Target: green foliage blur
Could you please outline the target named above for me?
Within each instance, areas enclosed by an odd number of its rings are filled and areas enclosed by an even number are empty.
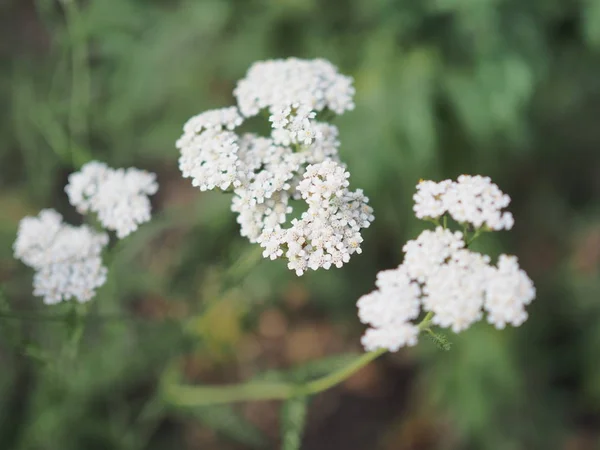
[[[530,319],[521,327],[500,332],[483,323],[458,336],[448,332],[452,350],[443,352],[424,337],[416,348],[389,355],[342,386],[318,396],[309,405],[303,449],[491,449],[595,449],[600,441],[600,0],[94,0],[4,0],[0,2],[0,270],[0,450],[157,449],[276,449],[281,443],[278,406],[272,402],[181,410],[164,405],[158,396],[160,374],[175,361],[191,384],[234,382],[346,351],[360,351],[355,299],[372,289],[377,271],[399,265],[403,243],[424,227],[412,214],[411,198],[419,178],[438,180],[463,173],[488,175],[513,198],[514,230],[481,237],[475,248],[493,254],[514,253],[537,286],[538,296],[529,309]],[[255,249],[241,237],[226,195],[198,192],[179,176],[175,143],[187,118],[208,108],[233,105],[232,89],[253,61],[290,56],[326,58],[355,79],[357,109],[336,119],[352,187],[366,190],[377,218],[365,234],[364,251],[343,268],[295,277],[281,261],[259,261]],[[39,320],[41,316],[68,317],[68,306],[45,307],[31,293],[32,272],[11,258],[18,220],[43,208],[57,208],[71,224],[81,221],[63,194],[68,174],[91,157],[115,167],[134,166],[156,172],[161,189],[154,200],[155,219],[117,246],[108,283],[93,302],[76,358],[64,357],[64,344],[73,332],[68,320]]]

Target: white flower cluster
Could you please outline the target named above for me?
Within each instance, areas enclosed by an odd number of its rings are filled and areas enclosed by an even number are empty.
[[[496,266],[491,265],[489,257],[467,249],[464,235],[438,226],[434,231],[424,230],[417,239],[407,242],[403,249],[405,255],[403,263],[396,269],[380,272],[377,277],[376,290],[360,298],[357,303],[360,321],[371,326],[362,338],[363,345],[368,352],[381,348],[396,351],[402,347],[416,344],[419,328],[412,321],[418,317],[421,309],[432,314],[431,323],[460,333],[482,318],[487,312],[487,321],[500,330],[507,325],[519,326],[528,318],[525,308],[535,297],[535,287],[527,275],[519,266],[515,256],[500,255]],[[453,205],[443,197],[453,188],[450,181],[438,183],[428,181],[420,182],[415,200],[423,217],[438,217],[446,212],[467,211],[462,221],[492,228],[502,220],[497,207],[494,211],[490,198],[495,198],[495,205],[503,205],[508,203],[503,194],[487,179],[465,176],[460,179],[454,195],[462,200]],[[474,186],[475,194],[468,194],[465,186]],[[478,205],[474,208],[465,201],[470,198]],[[459,209],[458,203],[463,203]]]
[[[93,161],[84,165],[80,171],[70,175],[68,184],[65,189],[71,204],[76,207],[79,213],[83,214],[91,211],[97,213],[99,221],[106,229],[116,231],[117,238],[123,238],[137,229],[139,224],[149,221],[151,217],[151,207],[148,196],[157,192],[158,188],[155,174],[134,168],[122,169],[111,169],[104,163]]]
[[[205,112],[195,116],[188,120],[184,126],[184,133],[175,144],[181,153],[179,166],[184,178],[192,178],[192,184],[198,187],[203,191],[218,188],[225,190],[231,186],[238,187],[245,175],[240,167],[241,163],[238,157],[239,145],[237,135],[231,131],[243,122],[235,107],[229,107]]]
[[[489,177],[462,175],[456,181],[446,180],[438,183],[431,181],[421,181],[417,187],[417,192],[414,197],[415,202],[414,209],[416,216],[421,219],[427,218],[436,219],[447,213],[455,220],[460,223],[468,223],[477,228],[485,226],[492,230],[511,229],[514,223],[512,213],[500,211],[509,205],[510,197],[504,193],[493,183]]]
[[[106,282],[107,269],[102,264],[101,254],[109,239],[107,233],[98,233],[86,225],[76,227],[62,223],[62,215],[51,209],[45,209],[36,217],[26,217],[20,221],[17,238],[14,244],[14,257],[36,270],[34,278],[34,295],[43,296],[45,304],[53,304],[74,298],[81,302],[89,301],[95,294],[95,290]],[[118,237],[122,238],[136,230],[139,224],[150,220],[150,203],[148,197],[159,189],[154,174],[133,168],[114,170],[99,162],[94,161],[84,165],[80,171],[70,175],[68,184],[65,189],[71,204],[76,207],[79,213],[96,212],[101,223],[106,229],[115,230]]]
[[[74,298],[81,302],[89,301],[95,294],[95,289],[103,285],[106,279],[107,270],[102,264],[100,254],[108,242],[108,234],[96,232],[87,226],[74,227],[62,222],[62,216],[54,210],[48,209],[41,211],[38,217],[26,217],[20,221],[17,238],[14,244],[14,256],[36,271],[34,278],[34,295],[42,296],[47,305]]]
[[[219,189],[233,192],[232,211],[237,213],[242,235],[264,247],[264,256],[273,259],[286,256],[290,269],[301,275],[308,269],[340,267],[356,252],[360,253],[361,229],[369,226],[374,217],[367,199],[360,190],[352,192],[348,188],[348,173],[338,157],[338,131],[335,126],[316,120],[316,113],[326,109],[338,114],[353,108],[352,98],[354,91],[351,78],[339,74],[334,66],[323,60],[302,60],[292,58],[285,60],[266,61],[255,63],[234,90],[239,106],[208,111],[191,118],[184,126],[183,134],[175,144],[180,151],[179,166],[183,176],[191,178],[193,185],[203,190]],[[238,135],[234,130],[243,123],[243,118],[256,115],[263,110],[270,114],[271,133],[268,138],[249,133]],[[292,211],[291,200],[305,200],[309,209],[285,228]]]
[[[350,259],[351,254],[361,252],[360,244],[363,240],[359,230],[369,226],[374,217],[361,190],[352,192],[347,189],[349,173],[336,162],[330,160],[317,164],[308,166],[302,181],[298,185],[297,189],[308,205],[308,210],[304,212],[299,220],[292,220],[292,228],[284,229],[278,226],[265,230],[257,240],[264,249],[263,256],[274,259],[285,254],[289,261],[288,268],[296,271],[297,275],[302,275],[307,268],[315,270],[322,268],[329,269],[332,265],[339,268]]]
[[[260,61],[252,65],[245,78],[239,81],[234,91],[241,113],[246,117],[256,116],[261,110],[268,110],[273,130],[272,136],[275,143],[284,145],[297,144],[310,145],[318,136],[318,130],[314,126],[314,119],[317,112],[327,109],[339,115],[354,108],[353,98],[355,91],[352,85],[352,78],[339,74],[335,66],[323,59],[307,60],[290,58],[285,60]]]

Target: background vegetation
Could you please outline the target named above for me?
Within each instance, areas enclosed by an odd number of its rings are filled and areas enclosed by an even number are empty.
[[[355,299],[372,288],[377,271],[398,265],[403,243],[422,227],[411,213],[411,199],[417,179],[455,177],[460,173],[487,174],[513,198],[514,231],[480,239],[479,250],[515,253],[539,289],[527,324],[501,333],[484,324],[452,339],[451,352],[440,352],[429,342],[381,359],[338,388],[315,397],[310,406],[303,449],[333,449],[594,449],[600,438],[600,2],[596,0],[176,0],[120,0],[56,1],[4,0],[0,2],[0,220],[0,283],[3,289],[0,323],[0,449],[275,449],[280,444],[278,404],[272,402],[180,410],[163,405],[157,396],[158,378],[167,365],[175,361],[190,382],[207,383],[248,379],[262,371],[282,369],[339,352],[358,351],[362,328],[356,317]],[[357,109],[337,119],[352,186],[365,188],[377,218],[365,236],[364,253],[341,269],[297,277],[280,262],[263,262],[241,236],[224,196],[200,193],[179,176],[174,143],[186,118],[209,108],[232,104],[231,88],[255,60],[290,56],[327,58],[355,79]],[[120,244],[111,262],[111,278],[94,301],[77,359],[64,358],[63,345],[73,331],[66,307],[44,308],[31,293],[32,272],[11,257],[18,220],[45,207],[56,207],[72,224],[80,220],[67,203],[63,190],[68,174],[90,157],[118,167],[132,165],[157,172],[161,189],[155,200],[156,219]]]

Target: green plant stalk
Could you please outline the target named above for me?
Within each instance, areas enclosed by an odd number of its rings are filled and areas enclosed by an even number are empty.
[[[71,98],[69,110],[70,147],[72,163],[75,167],[79,167],[89,161],[92,157],[86,149],[88,130],[87,114],[91,98],[91,80],[88,62],[88,52],[85,32],[79,9],[76,1],[64,1],[65,18],[71,51],[72,81],[71,92]]]
[[[65,343],[63,349],[63,357],[72,362],[78,354],[80,342],[83,336],[86,319],[86,315],[88,308],[88,304],[80,303],[74,300],[70,300],[73,302],[71,311],[67,316],[65,323],[68,325],[69,331],[68,339]]]
[[[331,388],[344,381],[387,351],[386,349],[379,349],[375,351],[363,354],[346,366],[325,376],[303,384],[296,384],[289,382],[250,382],[238,384],[215,386],[192,386],[179,384],[175,382],[163,382],[163,388],[165,397],[167,401],[177,406],[202,406],[256,400],[283,400],[299,396],[313,395]],[[428,329],[433,313],[429,312],[418,325],[420,331]]]

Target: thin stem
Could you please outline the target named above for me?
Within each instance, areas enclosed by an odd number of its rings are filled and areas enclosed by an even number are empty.
[[[345,367],[328,375],[308,383],[299,385],[294,383],[278,382],[271,383],[265,382],[251,382],[239,384],[218,386],[189,386],[173,384],[165,387],[166,395],[171,402],[180,406],[193,406],[230,403],[253,400],[282,400],[297,396],[301,396],[319,393],[332,387],[345,380],[388,350],[380,349],[373,352],[365,353]]]
[[[288,382],[250,382],[238,384],[215,386],[191,386],[179,384],[173,381],[173,368],[167,371],[163,377],[163,387],[166,398],[172,403],[179,406],[195,406],[230,403],[254,400],[283,400],[298,396],[312,395],[326,390],[344,381],[387,351],[387,349],[379,349],[375,351],[363,354],[346,366],[340,369],[322,377],[304,384],[296,384]],[[433,313],[429,312],[418,325],[420,331],[428,329]]]
[[[87,305],[77,303],[74,300],[71,305],[71,310],[66,316],[65,322],[67,329],[67,340],[64,342],[62,350],[62,359],[67,362],[72,363],[79,351],[79,344],[83,335],[85,324],[85,313],[87,309]]]
[[[378,349],[378,350],[364,354],[352,362],[347,366],[326,376],[306,384],[303,388],[299,389],[299,393],[305,395],[313,394],[324,391],[340,383],[386,352],[388,349]]]
[[[250,249],[243,253],[224,273],[222,283],[224,285],[230,285],[242,280],[247,276],[250,272],[262,259],[263,249],[257,245],[253,245]]]
[[[91,80],[88,62],[88,53],[86,35],[77,2],[72,0],[62,2],[64,6],[67,29],[70,43],[72,74],[71,99],[69,113],[69,125],[71,137],[71,155],[74,166],[78,167],[89,161],[91,157],[85,148],[87,144],[88,124],[87,120],[88,108],[90,104]]]
[[[467,240],[466,245],[467,248],[479,237],[483,230],[483,228],[478,228],[475,232],[470,239]]]
[[[429,329],[430,323],[431,325],[431,320],[433,316],[433,312],[428,312],[421,322],[418,325],[419,330],[422,331]]]
[[[298,387],[290,383],[275,383],[252,382],[233,385],[211,386],[204,387],[200,386],[170,385],[165,388],[165,394],[168,400],[172,403],[179,406],[196,406],[216,404],[222,404],[254,400],[283,400],[294,396],[297,388]]]

